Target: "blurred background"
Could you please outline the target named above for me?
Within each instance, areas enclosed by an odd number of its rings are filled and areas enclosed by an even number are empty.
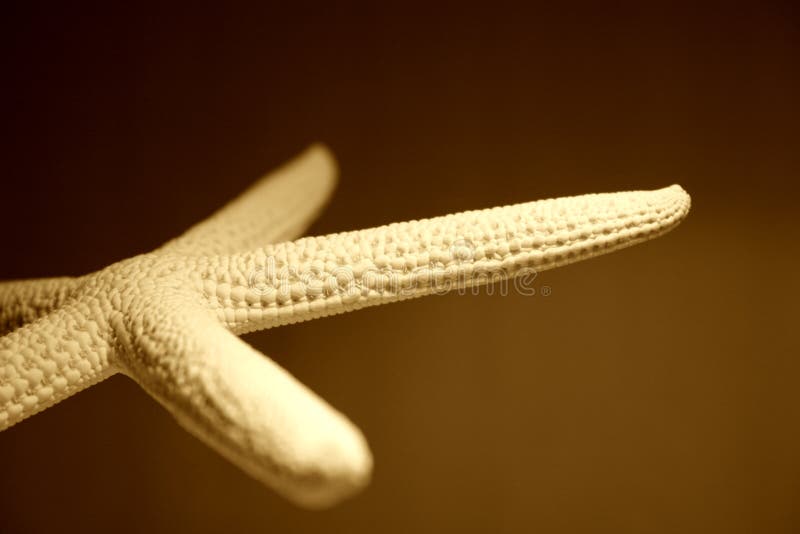
[[[0,532],[507,532],[797,532],[800,527],[800,361],[796,334],[798,285],[797,186],[799,167],[800,16],[793,1],[681,6],[654,2],[551,5],[462,4],[260,5],[258,9],[103,5],[23,3],[5,6],[2,21],[2,186],[0,279],[83,274],[158,246],[214,211],[257,178],[315,141],[328,143],[341,164],[340,190],[310,233],[328,233],[465,210],[581,193],[656,188],[679,182],[693,195],[693,212],[677,230],[654,242],[539,275],[535,284],[551,289],[549,296],[493,295],[430,297],[249,335],[246,340],[282,364],[363,428],[377,460],[373,483],[363,494],[327,512],[303,512],[255,482],[180,428],[165,411],[126,377],[116,376],[0,434]]]

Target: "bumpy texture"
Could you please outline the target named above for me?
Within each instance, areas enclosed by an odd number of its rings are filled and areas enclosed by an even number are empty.
[[[83,277],[0,282],[0,393],[0,431],[117,372],[126,373],[169,410],[183,426],[253,476],[303,506],[327,506],[357,491],[368,482],[373,461],[364,437],[352,423],[282,369],[234,335],[371,306],[532,273],[613,251],[661,235],[676,226],[689,211],[690,198],[678,185],[659,190],[588,195],[534,202],[287,242],[301,234],[326,202],[335,184],[336,165],[326,148],[316,145],[290,163],[267,176],[223,209],[156,251],[125,260]]]

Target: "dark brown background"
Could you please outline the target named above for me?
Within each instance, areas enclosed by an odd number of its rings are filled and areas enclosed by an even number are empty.
[[[79,275],[160,245],[234,196],[254,179],[315,140],[326,141],[339,158],[343,177],[335,200],[311,232],[324,233],[538,198],[681,183],[693,196],[693,211],[682,226],[659,241],[541,275],[536,284],[551,286],[551,296],[431,297],[247,336],[247,340],[283,364],[363,428],[377,458],[374,482],[366,492],[332,511],[312,513],[297,509],[254,482],[181,429],[164,410],[125,377],[116,377],[0,434],[0,531],[392,532],[788,532],[800,529],[800,366],[796,334],[798,285],[797,212],[800,26],[791,2],[697,7],[586,5],[516,7],[492,2],[477,10],[459,5],[336,8],[331,5],[217,11],[144,6],[96,9],[50,6],[4,7],[2,108],[2,278]]]

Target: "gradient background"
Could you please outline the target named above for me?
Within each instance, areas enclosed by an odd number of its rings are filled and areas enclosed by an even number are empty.
[[[2,23],[2,257],[0,278],[79,275],[157,246],[212,212],[266,171],[320,139],[336,152],[342,171],[341,188],[311,233],[324,233],[554,196],[682,184],[693,196],[693,212],[678,230],[652,243],[540,275],[536,284],[552,287],[551,296],[428,297],[245,336],[354,420],[366,433],[376,458],[374,482],[366,492],[330,512],[301,511],[253,481],[180,428],[168,413],[125,377],[114,377],[0,435],[0,532],[549,532],[797,532],[800,527],[800,364],[796,327],[798,312],[797,180],[799,176],[800,15],[791,2],[686,7],[618,4],[516,7],[492,2],[477,10],[458,5],[340,8],[324,5],[220,11],[139,6],[128,9],[5,5]]]

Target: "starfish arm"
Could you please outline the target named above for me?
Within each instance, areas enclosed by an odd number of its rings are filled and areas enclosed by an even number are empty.
[[[47,314],[67,300],[78,283],[78,278],[62,277],[50,278],[4,281],[0,283],[0,335],[4,335]]]
[[[318,215],[329,199],[335,187],[337,170],[335,161],[331,153],[324,145],[317,144],[310,147],[294,159],[264,177],[239,196],[210,217],[191,228],[181,236],[167,243],[162,249],[187,254],[225,254],[244,251],[264,244],[294,239],[300,236]]]
[[[110,361],[111,350],[103,329],[98,323],[88,318],[92,316],[91,310],[84,310],[82,305],[77,304],[60,308],[0,338],[0,431],[110,376],[116,372]]]
[[[464,213],[270,245],[245,254],[206,258],[202,274],[205,297],[222,322],[236,333],[243,333],[461,287],[476,285],[515,275],[533,273],[611,252],[661,235],[673,228],[684,218],[690,207],[690,197],[680,186],[674,185],[660,190],[597,194],[561,198]]]
[[[342,415],[327,404],[280,367],[220,325],[212,313],[187,299],[178,299],[174,303],[149,308],[133,341],[135,358],[125,365],[126,371],[171,412],[182,426],[255,478],[273,488],[298,504],[309,507],[328,506],[358,490],[368,482],[372,464],[371,454],[360,431]]]

